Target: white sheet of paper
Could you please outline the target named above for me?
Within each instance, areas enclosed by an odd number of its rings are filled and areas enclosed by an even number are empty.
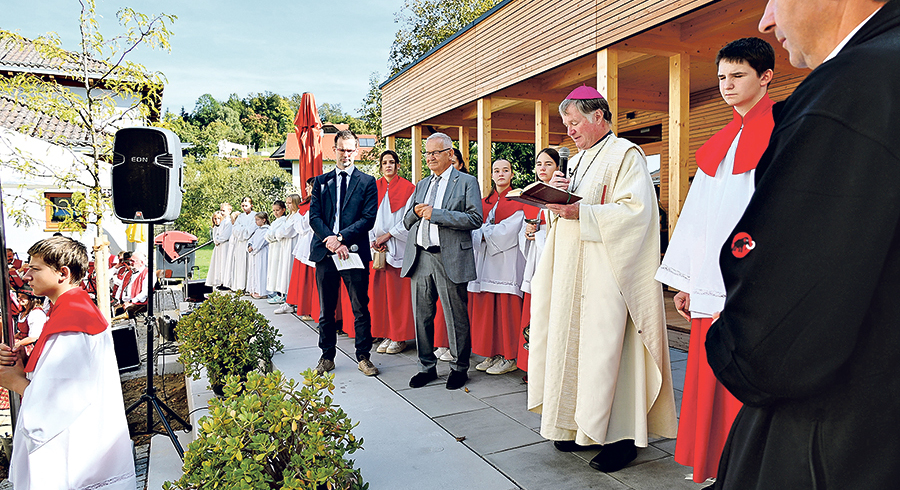
[[[336,266],[337,270],[358,269],[363,269],[364,265],[358,253],[349,253],[349,257],[346,259],[341,259],[336,255],[331,256]]]

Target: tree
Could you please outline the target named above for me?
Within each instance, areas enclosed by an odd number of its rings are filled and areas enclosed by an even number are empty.
[[[395,22],[401,25],[392,44],[388,60],[391,77],[480,16],[498,3],[498,0],[406,0],[403,6],[395,15]]]
[[[185,159],[185,179],[182,212],[174,224],[177,229],[196,235],[203,241],[208,238],[211,225],[210,217],[222,202],[229,202],[237,209],[242,198],[249,195],[253,200],[255,210],[269,211],[271,204],[277,199],[284,199],[286,194],[291,190],[290,175],[278,166],[274,161],[255,156],[245,159],[225,159],[212,156],[202,159],[191,157]]]
[[[156,109],[154,103],[160,99],[164,80],[162,73],[149,71],[143,66],[125,58],[140,45],[170,51],[169,26],[177,17],[165,13],[150,17],[126,7],[118,11],[117,18],[124,32],[108,38],[100,33],[94,0],[80,0],[81,6],[79,21],[81,36],[79,50],[74,52],[63,49],[57,34],[49,33],[30,42],[15,33],[0,30],[0,43],[10,43],[22,46],[33,45],[44,58],[58,62],[60,69],[77,82],[81,94],[51,79],[24,72],[12,77],[0,77],[0,94],[5,94],[30,109],[50,115],[80,128],[85,133],[85,142],[56,138],[51,142],[73,155],[74,166],[63,168],[21,153],[10,161],[0,162],[3,167],[40,179],[51,178],[58,188],[81,190],[71,204],[70,217],[80,217],[83,225],[92,224],[100,237],[103,215],[111,209],[109,194],[101,186],[102,177],[110,171],[112,136],[119,126],[134,120],[147,120]],[[34,224],[34,218],[14,211],[24,209],[27,202],[44,204],[44,196],[17,196],[7,205],[17,224],[27,226]],[[123,108],[118,106],[117,100],[130,100],[130,106]],[[82,157],[79,148],[87,147],[87,157]]]

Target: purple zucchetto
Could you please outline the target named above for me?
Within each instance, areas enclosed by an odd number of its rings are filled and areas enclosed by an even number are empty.
[[[599,91],[592,87],[585,85],[583,85],[573,90],[565,99],[576,100],[601,99],[605,98],[599,93]]]

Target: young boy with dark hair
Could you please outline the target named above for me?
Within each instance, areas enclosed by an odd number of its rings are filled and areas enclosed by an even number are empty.
[[[719,263],[719,253],[725,240],[743,213],[754,191],[755,168],[766,148],[774,125],[772,110],[773,103],[766,93],[774,74],[774,49],[766,42],[757,38],[745,38],[731,42],[720,50],[716,58],[720,92],[725,102],[733,108],[733,120],[696,151],[698,170],[665,256],[656,276],[659,281],[680,290],[675,297],[675,307],[692,324],[675,455],[676,462],[693,468],[693,480],[699,484],[716,475],[719,460],[730,428],[742,405],[716,379],[708,363],[704,342],[714,316],[723,309],[726,295]],[[737,254],[749,250],[744,246]]]
[[[36,243],[27,251],[30,257],[25,279],[36,295],[47,296],[53,304],[49,317],[29,358],[25,360],[24,351],[0,343],[0,385],[22,395],[13,441],[13,451],[10,466],[10,479],[17,490],[40,489],[74,489],[133,490],[136,485],[132,446],[129,437],[112,337],[105,318],[79,285],[89,265],[85,245],[66,237],[51,237]]]

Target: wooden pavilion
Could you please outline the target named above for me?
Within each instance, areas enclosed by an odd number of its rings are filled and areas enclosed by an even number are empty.
[[[647,155],[660,154],[660,200],[668,215],[670,233],[675,225],[696,168],[693,155],[700,145],[732,119],[732,111],[719,97],[715,55],[724,44],[738,38],[755,36],[764,38],[776,47],[776,75],[768,93],[776,101],[787,97],[808,72],[791,67],[786,53],[771,36],[762,35],[756,30],[767,0],[505,0],[382,85],[382,128],[389,148],[394,148],[396,138],[412,138],[414,181],[421,179],[422,140],[438,130],[458,139],[466,160],[470,139],[478,142],[478,177],[483,190],[490,189],[490,152],[491,142],[533,143],[537,150],[552,145],[574,148],[558,115],[558,105],[573,88],[585,83],[596,86],[607,97],[614,115],[613,130],[641,145]]]

